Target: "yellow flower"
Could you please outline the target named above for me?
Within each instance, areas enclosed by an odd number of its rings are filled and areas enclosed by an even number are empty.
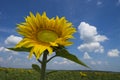
[[[53,51],[53,48],[50,46],[57,46],[61,45],[64,46],[68,46],[72,44],[73,43],[68,40],[72,38],[73,38],[72,34],[77,31],[76,30],[75,27],[74,29],[72,23],[67,21],[65,18],[66,17],[59,18],[58,16],[55,18],[51,18],[51,19],[47,17],[45,11],[41,16],[38,12],[35,16],[34,14],[30,12],[30,16],[28,16],[25,18],[25,22],[23,22],[20,24],[18,24],[17,28],[17,32],[23,36],[24,37],[23,40],[18,43],[15,47],[16,48],[24,47],[28,48],[32,47],[32,49],[30,51],[29,58],[31,58],[33,53],[34,53],[34,55],[35,53],[37,60],[46,49],[49,53],[50,55]]]
[[[88,75],[82,72],[80,72],[81,77],[86,77]]]

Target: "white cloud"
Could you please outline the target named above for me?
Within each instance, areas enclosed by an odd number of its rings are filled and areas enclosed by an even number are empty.
[[[89,25],[89,24],[85,22],[81,22],[79,26],[78,25],[78,30],[80,34],[80,39],[81,39],[85,42],[79,46],[78,47],[79,50],[85,52],[96,52],[103,53],[104,52],[104,48],[100,43],[100,42],[104,42],[104,41],[109,39],[104,35],[102,35],[98,34],[97,29],[95,26]]]
[[[83,58],[86,59],[92,59],[87,52],[85,52]]]
[[[92,61],[94,60],[90,61],[90,64],[95,65],[108,65],[108,62],[107,61],[103,61],[97,60],[99,61]]]
[[[103,53],[104,51],[103,45],[102,47],[99,42],[93,42],[91,43],[86,43],[82,44],[77,48],[81,51],[86,52],[93,52],[97,53],[98,52]]]
[[[61,58],[61,57],[57,57],[49,62],[47,67],[48,69],[57,69],[58,70],[58,69],[60,70],[61,68],[62,70],[64,69],[64,70],[73,70],[73,69],[79,69],[84,66],[79,65],[79,64],[76,63],[64,58]],[[81,66],[81,67],[80,67]]]
[[[4,47],[0,47],[0,52],[9,52],[10,50]]]
[[[89,25],[89,24],[85,22],[81,22],[79,26],[78,25],[78,30],[80,34],[80,38],[86,42],[103,42],[108,39],[107,37],[103,35],[99,35],[97,31],[97,28],[95,26]]]
[[[65,60],[61,62],[54,61],[56,62],[53,63],[63,65],[65,64],[69,64],[70,63],[66,60]]]
[[[108,56],[111,57],[118,57],[120,53],[120,51],[117,49],[113,49],[109,51],[108,52]]]
[[[96,62],[94,61],[89,62],[93,65],[96,65]]]
[[[73,63],[75,63],[71,61],[64,58],[63,59],[62,61],[55,61],[52,63],[59,65],[68,65]]]
[[[87,23],[83,22],[82,21],[78,27],[79,32],[80,34],[80,38],[86,42],[89,42],[94,41],[94,36],[97,35],[96,27],[92,26]]]
[[[17,55],[19,53],[8,49],[4,47],[0,47],[0,52],[7,53],[11,53],[15,55]]]
[[[22,39],[22,38],[17,36],[11,35],[5,40],[5,44],[10,45],[14,45],[21,41]]]
[[[94,41],[99,42],[104,42],[105,40],[109,40],[108,39],[106,36],[102,35],[98,35],[94,36]]]

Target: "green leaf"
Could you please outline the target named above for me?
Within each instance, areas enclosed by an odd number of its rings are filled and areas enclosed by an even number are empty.
[[[30,52],[30,51],[32,47],[28,48],[24,47],[21,47],[17,48],[6,48],[14,51],[25,52]]]
[[[69,53],[67,50],[62,48],[62,49],[57,50],[56,52],[56,56],[59,56],[67,59],[79,64],[88,68],[90,68],[80,60],[74,55]]]
[[[40,68],[37,64],[32,64],[32,68],[36,71],[40,73],[41,69]]]

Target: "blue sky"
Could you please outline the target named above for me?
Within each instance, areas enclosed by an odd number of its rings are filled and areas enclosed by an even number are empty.
[[[6,47],[11,47],[13,46],[23,38],[15,31],[16,29],[16,24],[23,22],[25,17],[29,15],[29,12],[33,12],[34,14],[37,12],[41,13],[41,15],[44,11],[48,14],[47,15],[49,18],[58,16],[60,17],[65,16],[68,21],[72,22],[77,31],[74,35],[76,39],[72,40],[75,43],[71,46],[66,48],[75,55],[93,69],[90,70],[97,70],[116,71],[120,71],[120,42],[120,0],[1,0],[0,3],[0,66],[7,67],[15,67],[26,68],[30,68],[32,63],[37,63],[37,61],[33,58],[29,60],[27,57],[29,53],[20,53],[11,51],[6,49]],[[47,64],[49,70],[50,69],[69,69],[84,69],[86,70],[87,68],[81,66],[68,60],[61,58],[56,58]]]

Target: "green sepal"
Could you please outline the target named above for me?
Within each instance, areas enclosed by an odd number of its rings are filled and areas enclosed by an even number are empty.
[[[32,47],[28,48],[24,47],[20,47],[16,48],[7,48],[7,49],[15,51],[24,52],[30,52],[30,51]]]
[[[36,71],[40,73],[41,69],[40,68],[37,64],[32,64],[32,68]]]
[[[85,67],[89,68],[87,65],[80,60],[74,55],[69,53],[65,48],[61,48],[61,49],[56,50],[56,56],[62,57],[72,61],[81,65]]]

